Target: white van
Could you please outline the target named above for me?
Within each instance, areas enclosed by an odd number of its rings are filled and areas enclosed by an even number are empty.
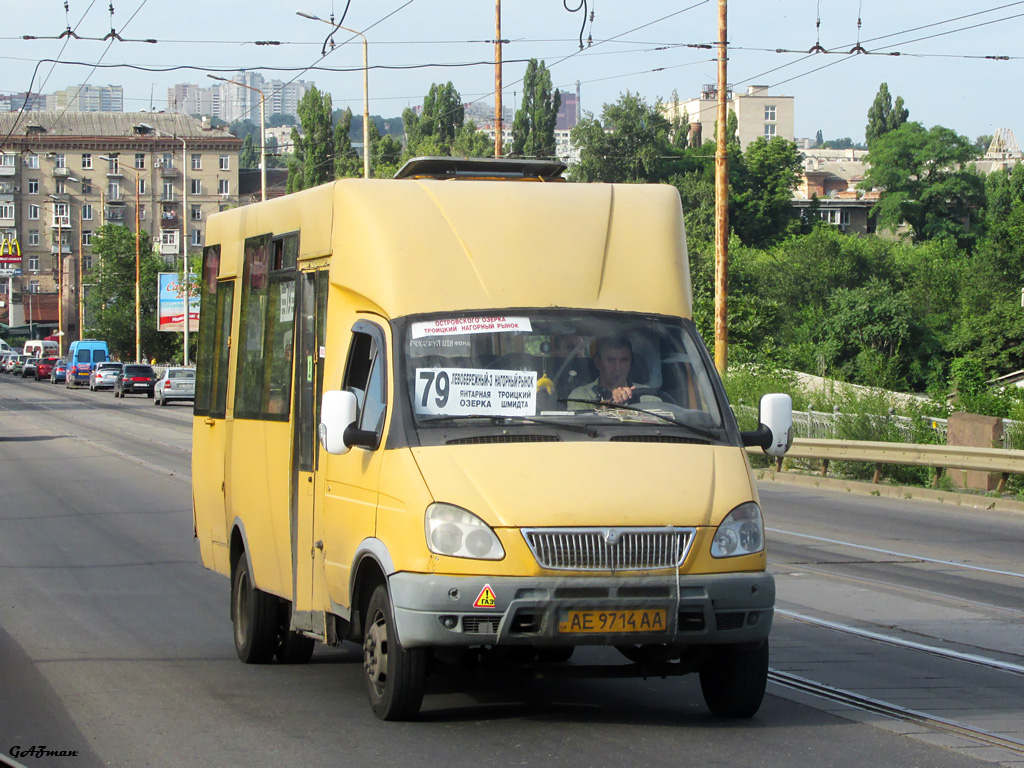
[[[26,342],[24,346],[24,353],[39,358],[55,357],[59,356],[59,346],[57,342],[49,340],[34,340]]]

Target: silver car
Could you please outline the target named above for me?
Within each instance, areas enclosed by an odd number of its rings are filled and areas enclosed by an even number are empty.
[[[189,368],[168,368],[161,374],[156,383],[154,401],[154,405],[166,406],[169,401],[176,400],[187,400],[194,401],[195,393],[195,369]]]
[[[117,377],[123,368],[123,364],[118,362],[103,362],[96,365],[90,375],[89,384],[90,391],[95,391],[104,388],[113,388]]]

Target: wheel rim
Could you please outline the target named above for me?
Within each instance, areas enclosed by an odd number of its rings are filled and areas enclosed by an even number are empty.
[[[365,635],[363,647],[364,653],[364,669],[371,688],[371,692],[377,700],[383,697],[387,684],[387,666],[388,648],[387,627],[386,620],[382,611],[378,610],[373,617]]]
[[[247,571],[241,567],[238,577],[235,595],[234,615],[235,619],[234,624],[236,646],[240,648],[244,646],[248,635],[249,615],[247,611],[251,587],[249,583]]]

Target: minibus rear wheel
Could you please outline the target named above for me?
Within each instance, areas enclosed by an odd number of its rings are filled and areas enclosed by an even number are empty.
[[[279,616],[279,602],[277,598],[255,587],[246,553],[242,551],[236,562],[232,579],[231,610],[236,651],[241,661],[251,664],[266,664],[272,660],[278,645]]]
[[[363,638],[364,672],[372,710],[382,720],[408,720],[414,718],[421,706],[424,690],[428,653],[426,649],[403,649],[395,630],[394,616],[386,583],[376,586],[367,606]]]
[[[719,717],[738,718],[748,718],[756,714],[763,699],[767,680],[769,663],[769,644],[767,639],[757,646],[724,646],[712,648],[699,673],[701,688],[706,703],[712,714]]]

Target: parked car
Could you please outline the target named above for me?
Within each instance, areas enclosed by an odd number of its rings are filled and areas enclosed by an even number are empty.
[[[39,358],[34,372],[35,381],[40,381],[44,379],[50,379],[52,371],[58,361],[58,357],[48,357],[44,358]]]
[[[22,364],[21,373],[22,378],[26,378],[31,375],[34,375],[37,366],[39,362],[40,358],[36,357],[28,357],[27,357]]]
[[[59,382],[65,382],[67,373],[67,361],[62,358],[57,360],[56,364],[53,366],[50,377],[51,383],[55,384]]]
[[[128,364],[116,375],[114,386],[114,396],[122,398],[129,394],[140,394],[145,393],[150,399],[154,398],[156,375],[154,370],[150,365]]]
[[[4,362],[3,369],[5,373],[12,374],[15,372],[16,364],[19,358],[23,353],[19,352],[15,352],[8,357]]]
[[[104,388],[113,388],[115,383],[116,378],[123,368],[123,364],[118,362],[103,362],[95,365],[90,375],[89,382],[89,387],[90,391],[94,391]]]
[[[155,405],[166,406],[169,400],[185,400],[194,401],[195,393],[195,370],[191,368],[166,368],[158,379],[155,386]]]

